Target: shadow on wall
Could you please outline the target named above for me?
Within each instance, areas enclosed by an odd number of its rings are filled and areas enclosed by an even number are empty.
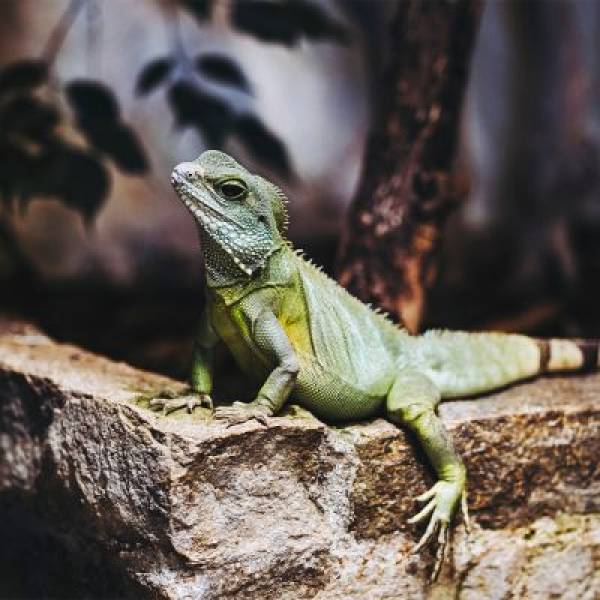
[[[179,273],[185,280],[197,276],[197,242],[194,228],[184,210],[174,204],[168,176],[175,163],[193,158],[208,147],[222,147],[293,192],[296,238],[304,238],[309,233],[331,238],[340,226],[341,212],[357,180],[367,122],[367,98],[364,43],[351,11],[341,9],[344,3],[297,0],[291,3],[251,2],[146,1],[122,4],[117,10],[103,2],[78,0],[47,3],[28,0],[3,5],[2,53],[4,68],[0,74],[1,167],[2,218],[8,222],[20,246],[42,278],[52,280],[95,276],[122,285],[150,278],[161,284],[166,274],[152,267],[165,261],[159,256],[172,255],[182,263]]]

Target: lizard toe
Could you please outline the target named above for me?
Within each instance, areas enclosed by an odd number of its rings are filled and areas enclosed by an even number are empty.
[[[432,582],[436,581],[438,577],[446,558],[448,544],[449,530],[448,523],[444,522],[440,523],[437,542],[438,544],[434,566],[431,576],[431,580]]]

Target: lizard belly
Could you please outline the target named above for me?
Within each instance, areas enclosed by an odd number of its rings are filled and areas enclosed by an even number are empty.
[[[323,367],[311,355],[299,355],[300,363],[300,370],[296,384],[291,396],[303,406],[318,416],[328,421],[348,421],[368,418],[379,413],[385,400],[385,394],[371,394],[360,389]]]

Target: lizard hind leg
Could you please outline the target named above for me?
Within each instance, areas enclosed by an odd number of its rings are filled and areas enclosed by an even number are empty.
[[[428,520],[426,530],[413,551],[418,551],[431,541],[437,537],[438,548],[432,576],[432,580],[437,578],[446,556],[450,523],[462,500],[464,505],[466,476],[464,465],[455,450],[447,431],[435,411],[441,397],[439,390],[428,377],[415,370],[404,370],[398,374],[389,392],[386,403],[387,416],[393,422],[406,427],[414,433],[425,451],[439,478],[434,487],[415,499],[427,503],[424,508],[407,522],[412,523]]]

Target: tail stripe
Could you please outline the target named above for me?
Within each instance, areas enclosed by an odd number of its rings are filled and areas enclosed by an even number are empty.
[[[539,372],[542,373],[546,372],[550,363],[551,353],[550,343],[549,340],[539,339],[541,340],[536,340],[538,345],[540,354],[539,363]]]
[[[583,356],[583,361],[582,370],[589,371],[594,370],[598,368],[599,348],[598,342],[594,341],[577,341],[578,345]]]
[[[555,339],[540,339],[536,340],[539,351],[539,372],[582,371],[591,371],[599,368],[599,342],[596,340],[581,340]]]

